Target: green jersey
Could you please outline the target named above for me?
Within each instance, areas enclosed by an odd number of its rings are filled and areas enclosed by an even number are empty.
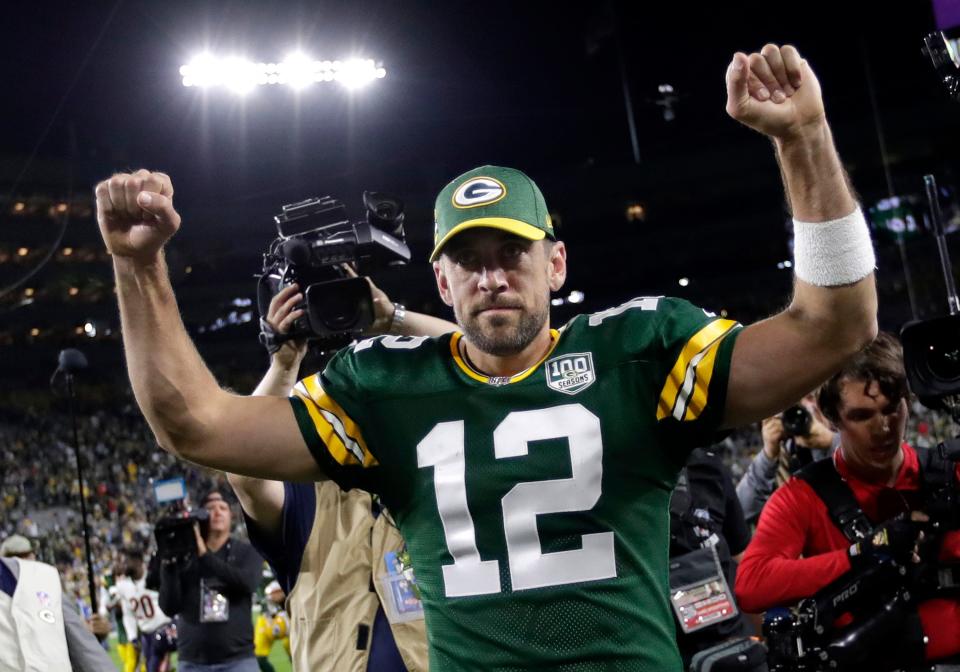
[[[731,353],[740,326],[676,299],[638,298],[608,311],[575,317],[561,332],[552,331],[553,347],[538,365],[510,378],[490,378],[471,368],[461,354],[459,332],[439,338],[385,336],[361,342],[337,354],[322,373],[299,382],[291,401],[305,440],[324,472],[344,489],[357,487],[380,494],[407,542],[425,610],[431,670],[681,670],[668,594],[669,497],[689,450],[710,440],[722,419]]]

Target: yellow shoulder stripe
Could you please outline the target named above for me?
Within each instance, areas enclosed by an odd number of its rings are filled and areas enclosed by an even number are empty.
[[[344,410],[340,405],[325,392],[319,382],[319,373],[298,382],[294,389],[294,394],[304,402],[317,433],[333,459],[339,464],[366,467],[376,466],[378,462],[368,448],[358,425]]]
[[[734,320],[718,319],[711,322],[692,336],[685,345],[666,380],[660,395],[657,413],[657,420],[672,416],[679,420],[687,421],[696,419],[707,405],[707,396],[718,349],[722,339],[738,325]]]

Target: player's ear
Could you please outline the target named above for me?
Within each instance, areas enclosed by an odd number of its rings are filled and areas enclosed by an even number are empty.
[[[450,291],[448,279],[443,269],[442,258],[432,263],[440,296],[444,303],[449,306],[453,306],[452,295]]]
[[[559,291],[565,282],[566,274],[567,270],[566,265],[566,253],[565,244],[561,241],[555,241],[557,242],[547,243],[548,247],[547,251],[548,257],[548,271],[549,275],[548,280],[551,291]]]

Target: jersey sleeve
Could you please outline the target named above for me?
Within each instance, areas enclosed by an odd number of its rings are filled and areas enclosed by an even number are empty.
[[[689,446],[712,444],[723,419],[733,346],[742,328],[736,321],[718,317],[681,299],[661,299],[656,330],[659,393],[656,408],[656,418],[662,429],[675,435]]]
[[[367,445],[361,427],[365,420],[364,404],[366,400],[358,383],[359,377],[352,348],[346,348],[333,357],[323,372],[308,377],[296,384],[290,399],[301,433],[311,453],[326,476],[335,482],[345,491],[355,487],[376,493],[376,479],[379,463]]]

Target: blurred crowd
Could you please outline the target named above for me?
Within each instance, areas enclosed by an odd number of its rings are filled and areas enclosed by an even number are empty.
[[[84,609],[88,609],[86,569],[72,426],[68,415],[27,410],[0,415],[0,539],[18,533],[30,539],[40,559],[59,568],[67,594],[75,597]],[[183,476],[189,493],[199,493],[225,483],[222,475],[180,462],[160,449],[132,400],[113,409],[78,414],[77,427],[82,459],[95,573],[99,575],[113,567],[118,550],[126,545],[146,549],[151,546],[153,525],[162,513],[153,491],[153,481]]]

